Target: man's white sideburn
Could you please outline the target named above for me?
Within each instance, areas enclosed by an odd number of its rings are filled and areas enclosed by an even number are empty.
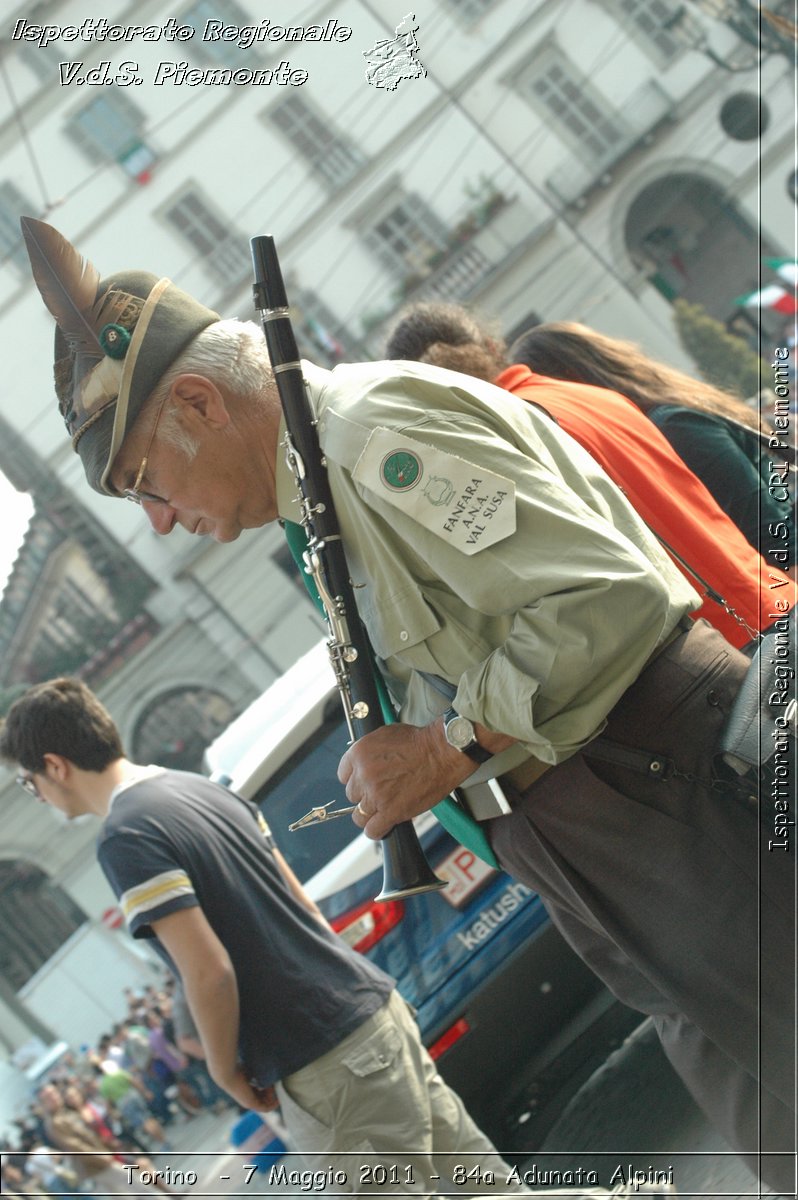
[[[199,441],[185,430],[178,419],[178,413],[175,405],[167,403],[159,428],[161,440],[182,453],[188,461],[192,461],[196,456],[200,445]]]

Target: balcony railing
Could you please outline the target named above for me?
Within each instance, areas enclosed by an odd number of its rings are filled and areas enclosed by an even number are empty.
[[[383,352],[385,336],[399,308],[407,304],[430,299],[451,302],[464,302],[473,296],[494,272],[543,234],[548,226],[536,223],[524,205],[516,199],[504,199],[494,205],[487,219],[481,224],[464,221],[455,226],[449,246],[428,258],[426,274],[415,273],[404,280],[395,293],[393,304],[367,314],[363,318],[364,340],[369,352],[378,356]]]
[[[406,294],[412,293],[412,299],[418,300],[431,298],[448,301],[461,299],[475,286],[491,267],[491,262],[475,242],[449,252],[443,262],[432,273],[428,278],[414,288],[407,290]]]

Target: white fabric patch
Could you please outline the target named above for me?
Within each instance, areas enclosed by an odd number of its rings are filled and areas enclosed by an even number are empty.
[[[513,481],[390,429],[378,428],[372,431],[353,471],[353,479],[467,555],[472,555],[510,536],[516,529],[515,486]]]

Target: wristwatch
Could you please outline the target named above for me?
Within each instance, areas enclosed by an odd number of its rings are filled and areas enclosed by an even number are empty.
[[[477,764],[482,764],[492,757],[492,752],[488,751],[478,743],[473,722],[457,713],[454,708],[450,708],[443,714],[444,734],[448,744],[465,754]]]

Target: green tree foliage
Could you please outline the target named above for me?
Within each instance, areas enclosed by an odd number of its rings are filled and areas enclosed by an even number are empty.
[[[702,306],[679,299],[674,304],[674,319],[681,344],[694,361],[702,378],[707,382],[725,390],[745,400],[758,394],[761,386],[760,379],[763,364],[758,354],[748,346],[743,339],[727,331],[723,324],[710,316]]]

